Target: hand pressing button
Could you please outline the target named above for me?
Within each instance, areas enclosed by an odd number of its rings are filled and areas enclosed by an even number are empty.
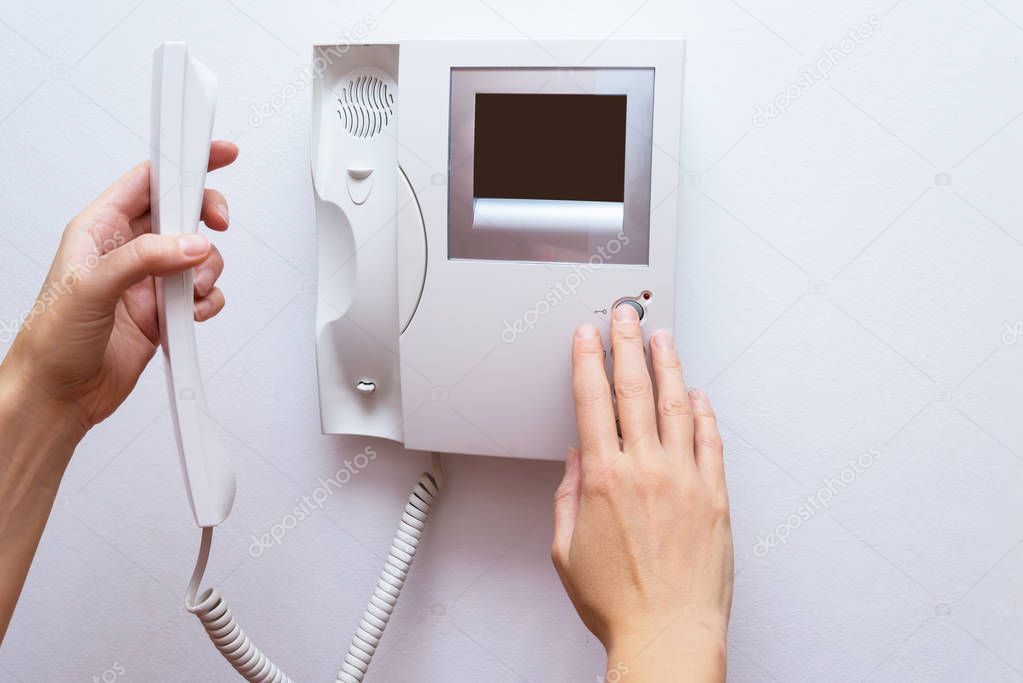
[[[643,319],[645,313],[645,309],[641,303],[634,299],[627,298],[621,300],[615,304],[614,308],[616,311],[623,306],[627,306],[635,310],[639,320]]]

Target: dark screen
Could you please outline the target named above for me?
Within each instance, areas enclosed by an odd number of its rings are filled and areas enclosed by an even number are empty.
[[[624,202],[624,189],[626,126],[626,95],[520,94],[479,94],[475,95],[474,196],[481,198],[536,199]]]

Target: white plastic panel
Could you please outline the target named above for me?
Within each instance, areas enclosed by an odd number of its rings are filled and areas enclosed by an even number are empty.
[[[404,443],[408,448],[558,460],[577,439],[570,390],[570,343],[574,328],[591,321],[608,330],[610,306],[621,297],[650,292],[643,324],[647,330],[674,328],[675,243],[678,226],[679,153],[684,43],[680,41],[543,41],[539,46],[529,41],[403,41],[399,75],[402,113],[398,150],[399,160],[417,194],[428,240],[427,274],[418,309],[400,340]],[[594,65],[654,70],[649,150],[650,196],[635,211],[649,215],[649,245],[641,247],[647,266],[614,263],[615,256],[636,242],[627,232],[587,241],[581,263],[449,258],[449,196],[458,190],[442,181],[457,182],[448,136],[452,68],[544,68],[554,75],[584,61]],[[472,231],[470,200],[467,227]]]

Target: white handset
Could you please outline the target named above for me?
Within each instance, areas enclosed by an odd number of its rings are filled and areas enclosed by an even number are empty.
[[[210,148],[215,109],[216,77],[209,69],[188,54],[187,44],[169,41],[156,49],[153,63],[151,153],[151,203],[153,232],[160,234],[196,233],[200,215]],[[168,380],[177,441],[189,499],[196,522],[201,527],[213,527],[228,517],[235,495],[235,475],[208,413],[200,376],[194,330],[193,305],[193,271],[157,279],[157,297],[162,346],[168,368]]]

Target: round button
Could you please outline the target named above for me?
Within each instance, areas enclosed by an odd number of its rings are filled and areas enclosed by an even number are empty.
[[[639,319],[642,320],[645,313],[645,309],[641,303],[633,299],[623,299],[616,304],[615,308],[625,305],[631,306],[636,312]]]

